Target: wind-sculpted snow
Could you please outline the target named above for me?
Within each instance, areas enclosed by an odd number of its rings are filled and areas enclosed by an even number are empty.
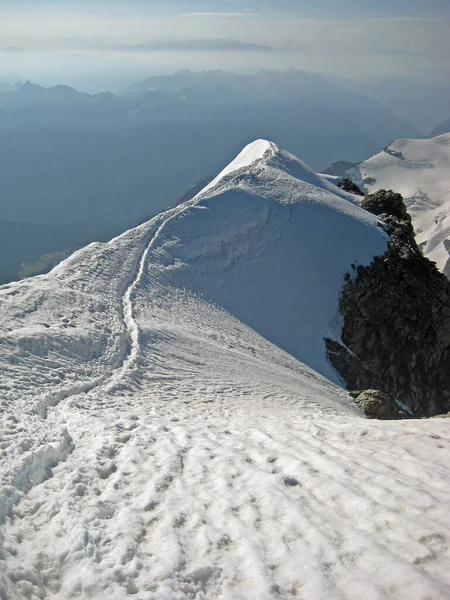
[[[323,338],[340,336],[337,307],[345,273],[351,270],[351,265],[369,264],[374,255],[385,253],[388,239],[377,225],[376,218],[349,202],[354,196],[340,191],[342,197],[329,193],[335,186],[323,180],[293,156],[283,152],[267,142],[255,142],[227,169],[201,193],[190,207],[168,223],[160,235],[160,248],[152,255],[147,294],[151,294],[161,286],[189,290],[227,310],[268,339],[336,383],[339,379],[325,358]],[[253,159],[252,168],[248,167],[249,156]]]
[[[439,269],[450,275],[450,270],[444,270],[449,257],[450,216],[450,133],[431,139],[423,140],[405,139],[395,141],[380,153],[350,170],[349,174],[354,181],[371,193],[383,188],[392,190],[403,195],[412,218],[418,244],[422,246],[425,256],[436,263]]]
[[[300,162],[266,142],[258,142],[199,196],[109,243],[92,245],[67,260],[48,275],[0,288],[2,390],[0,598],[10,600],[122,599],[133,596],[141,600],[210,599],[439,599],[449,597],[450,491],[447,462],[449,438],[446,420],[382,422],[364,420],[326,362],[322,337],[339,337],[338,298],[346,270],[385,250],[387,241],[376,220],[342,196],[336,196]]]

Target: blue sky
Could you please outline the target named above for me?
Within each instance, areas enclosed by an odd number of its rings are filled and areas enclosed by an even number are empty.
[[[18,70],[56,80],[62,74],[96,67],[98,71],[120,68],[131,73],[160,72],[182,68],[235,68],[250,70],[265,67],[282,69],[292,67],[356,78],[400,75],[425,79],[444,80],[450,78],[450,0],[149,0],[0,0],[0,71]]]
[[[212,2],[208,0],[173,0],[169,3],[149,0],[135,1],[142,6],[159,6],[162,11],[176,10],[224,12],[229,11],[256,11],[285,12],[293,14],[320,15],[338,17],[342,15],[369,16],[424,16],[440,14],[450,14],[450,5],[449,0],[319,0],[221,0]],[[116,0],[118,5],[126,3]]]
[[[288,0],[32,0],[0,0],[0,10],[4,7],[12,9],[23,10],[23,6],[29,6],[30,10],[45,10],[52,7],[62,10],[87,9],[93,11],[113,11],[118,9],[126,12],[137,11],[153,11],[157,13],[168,14],[191,12],[223,13],[228,12],[256,12],[287,13],[293,15],[301,15],[331,17],[349,16],[360,17],[398,16],[423,17],[437,15],[450,15],[450,0]]]

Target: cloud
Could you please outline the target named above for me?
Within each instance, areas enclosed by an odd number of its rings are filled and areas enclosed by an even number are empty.
[[[25,52],[26,51],[22,48],[17,46],[11,46],[7,47],[0,49],[0,53],[15,54],[21,54]]]
[[[230,18],[234,19],[239,18],[244,18],[255,17],[260,16],[261,13],[253,12],[192,12],[190,13],[186,13],[182,16],[189,18],[214,18],[219,19],[226,18]]]
[[[264,52],[274,52],[275,48],[266,44],[260,44],[225,38],[219,38],[217,39],[187,39],[160,41],[155,41],[142,44],[133,45],[127,44],[111,46],[109,49],[121,51],[140,52],[179,51],[192,51],[196,52],[227,51]]]
[[[0,0],[0,38],[4,51],[0,50],[0,67],[33,74],[43,71],[53,59],[65,74],[64,62],[72,51],[94,53],[110,64],[124,61],[138,69],[162,72],[184,67],[197,69],[218,68],[236,68],[249,71],[261,68],[296,68],[340,74],[345,77],[397,75],[409,77],[432,77],[444,80],[450,76],[450,18],[444,16],[423,18],[421,11],[436,12],[438,8],[450,10],[450,0],[381,0],[371,4],[358,0],[273,0],[139,0],[35,0],[23,10],[25,0]],[[4,2],[10,3],[10,10],[4,19]],[[11,52],[13,47],[25,48],[25,53]]]

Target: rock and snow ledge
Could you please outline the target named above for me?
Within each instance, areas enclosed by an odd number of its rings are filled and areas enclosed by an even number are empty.
[[[344,321],[342,339],[346,347],[339,350],[339,343],[328,341],[329,358],[352,388],[355,384],[355,371],[357,390],[363,382],[365,387],[379,387],[407,407],[418,417],[447,413],[450,409],[450,282],[420,251],[416,243],[411,222],[401,195],[382,190],[363,199],[362,206],[380,217],[390,238],[389,249],[383,256],[375,258],[370,266],[360,266],[344,287],[340,304]],[[354,369],[348,368],[354,356]]]

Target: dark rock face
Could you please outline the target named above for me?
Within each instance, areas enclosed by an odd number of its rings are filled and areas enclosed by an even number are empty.
[[[376,215],[384,215],[396,218],[401,221],[406,221],[411,224],[411,219],[407,211],[406,206],[401,195],[392,191],[381,190],[374,194],[370,194],[365,197],[361,204],[362,208]],[[415,243],[413,230],[412,232],[412,238]]]
[[[389,396],[380,390],[372,389],[367,389],[362,392],[355,398],[355,402],[360,409],[368,418],[384,420],[392,420],[406,418],[409,416],[404,413],[406,412],[401,411],[389,397]]]
[[[344,177],[344,178],[338,185],[338,187],[344,190],[353,194],[361,196],[365,196],[364,192],[362,192],[360,188],[349,178],[348,177]]]
[[[335,341],[328,339],[325,340],[328,359],[338,373],[340,377],[352,394],[354,394],[353,390],[363,390],[373,387],[382,388],[381,382],[377,380],[377,376],[373,373],[369,371],[359,358],[351,351],[346,347]]]
[[[399,194],[383,190],[364,198],[363,207],[378,215],[391,239],[388,252],[384,256],[376,257],[369,267],[358,266],[356,279],[349,277],[342,294],[340,308],[344,321],[342,340],[346,348],[335,342],[327,341],[328,356],[330,361],[347,384],[348,389],[378,388],[408,406],[416,416],[430,416],[450,411],[450,282],[429,260],[422,256],[414,238],[414,232],[402,198]]]

